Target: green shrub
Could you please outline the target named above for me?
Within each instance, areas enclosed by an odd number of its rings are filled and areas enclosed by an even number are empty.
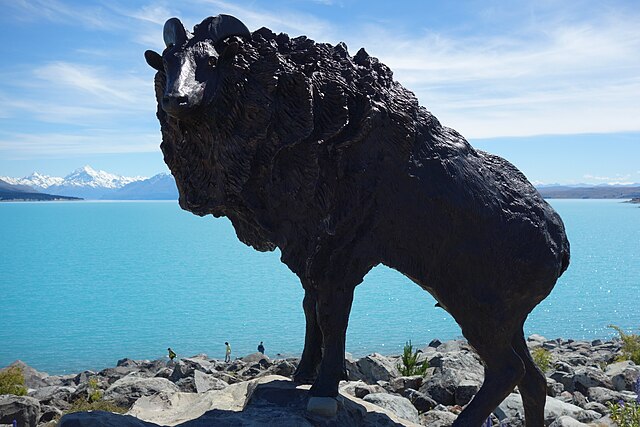
[[[534,362],[543,373],[548,371],[551,366],[551,353],[547,350],[541,347],[536,347],[531,353]]]
[[[119,406],[113,402],[105,400],[103,400],[103,394],[99,387],[97,378],[93,377],[88,380],[87,399],[79,398],[72,402],[71,407],[64,413],[66,414],[76,412],[94,411],[98,410],[119,413],[125,413],[129,408]]]
[[[25,381],[22,368],[16,366],[8,368],[0,373],[0,395],[5,394],[11,394],[19,396],[23,396],[27,394],[27,389],[25,386]]]
[[[618,427],[640,427],[640,404],[635,402],[629,403],[620,402],[614,404],[609,402],[608,406],[610,411],[610,417]]]
[[[68,410],[63,413],[67,414],[77,412],[96,411],[98,410],[122,414],[126,412],[129,408],[122,407],[117,405],[113,402],[104,400],[100,400],[91,402],[82,398],[79,398],[73,402]]]
[[[400,373],[403,376],[421,375],[424,376],[429,366],[427,361],[419,362],[418,359],[418,351],[413,352],[413,347],[411,341],[410,341],[405,344],[401,361],[397,366]]]
[[[102,391],[98,388],[98,380],[95,378],[90,378],[88,382],[88,397],[87,399],[89,403],[93,403],[102,400],[103,395]]]
[[[609,325],[609,327],[616,330],[619,334],[622,341],[622,347],[621,349],[622,353],[621,360],[629,360],[633,361],[636,365],[640,365],[640,335],[634,334],[628,334],[624,332],[621,328],[615,325]]]

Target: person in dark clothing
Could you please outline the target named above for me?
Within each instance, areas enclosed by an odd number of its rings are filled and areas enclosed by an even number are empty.
[[[258,352],[259,352],[263,354],[264,354],[265,350],[264,346],[262,341],[261,341],[257,348]]]

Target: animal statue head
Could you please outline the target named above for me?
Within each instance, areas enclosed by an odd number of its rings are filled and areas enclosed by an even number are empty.
[[[527,425],[543,425],[546,381],[531,359],[522,329],[529,312],[548,295],[569,262],[569,246],[561,219],[517,169],[503,158],[474,149],[458,132],[444,126],[416,100],[415,95],[396,82],[390,69],[361,49],[352,57],[343,42],[334,46],[301,37],[294,38],[262,28],[251,33],[239,20],[227,15],[206,18],[189,33],[177,18],[168,19],[163,31],[166,48],[162,54],[145,51],[146,60],[156,71],[155,86],[164,158],[177,182],[180,207],[196,214],[229,217],[240,240],[259,250],[281,249],[281,259],[300,279],[306,294],[303,302],[306,324],[304,351],[293,379],[311,384],[309,409],[319,413],[335,413],[336,404],[325,401],[337,395],[339,381],[347,377],[344,355],[347,325],[355,288],[378,263],[399,271],[435,297],[439,305],[455,318],[463,334],[485,362],[485,381],[479,392],[460,415],[453,426],[479,426],[517,384],[523,397]]]
[[[313,128],[310,80],[279,53],[289,48],[289,39],[284,35],[277,36],[265,28],[252,34],[240,21],[228,14],[207,18],[189,33],[177,18],[168,19],[163,31],[166,48],[161,55],[152,51],[145,51],[146,61],[156,70],[156,96],[158,100],[158,115],[164,133],[171,133],[180,137],[163,138],[162,149],[167,163],[175,176],[179,191],[181,207],[199,215],[228,216],[242,241],[260,250],[273,250],[276,244],[251,210],[260,206],[247,206],[247,196],[242,194],[250,177],[256,173],[256,155],[266,166],[279,150],[309,134]],[[307,39],[303,37],[298,41],[304,44]],[[261,203],[256,197],[250,202]]]
[[[236,37],[251,39],[251,34],[244,24],[234,17],[227,15],[206,18],[201,24],[195,27],[193,34],[186,30],[178,18],[171,18],[165,23],[163,33],[166,48],[162,56],[151,50],[145,52],[146,61],[155,69],[166,73],[166,84],[161,101],[162,109],[172,116],[178,118],[187,117],[213,101],[226,70],[231,64],[241,42]]]

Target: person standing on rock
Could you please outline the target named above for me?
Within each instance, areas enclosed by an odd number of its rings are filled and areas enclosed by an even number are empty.
[[[231,361],[231,348],[229,343],[227,342],[225,342],[226,349],[225,356],[225,362],[227,362],[227,363]]]
[[[176,354],[169,346],[168,351],[168,356],[171,362],[172,361],[173,361],[176,356]]]
[[[264,354],[265,350],[264,346],[262,341],[261,341],[257,348],[258,352],[261,352],[259,353]]]

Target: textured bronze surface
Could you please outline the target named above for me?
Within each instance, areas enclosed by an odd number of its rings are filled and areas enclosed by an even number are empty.
[[[415,95],[393,80],[391,70],[362,49],[353,57],[342,42],[334,46],[301,37],[293,38],[262,28],[251,34],[239,20],[227,15],[207,18],[189,33],[175,17],[165,23],[164,36],[167,47],[162,54],[146,51],[147,62],[157,70],[155,84],[164,157],[178,184],[180,206],[198,215],[227,216],[231,221],[240,240],[260,251],[280,249],[283,261],[300,279],[305,290],[306,339],[301,362],[294,379],[312,384],[311,395],[326,397],[337,395],[339,380],[345,377],[345,336],[354,289],[374,265],[383,264],[399,271],[436,297],[439,305],[453,316],[486,365],[484,386],[457,419],[455,426],[478,426],[517,384],[524,403],[528,426],[542,426],[546,381],[530,359],[522,327],[530,311],[548,295],[569,262],[569,246],[561,219],[514,166],[500,157],[474,149],[458,132],[445,126],[417,102]]]

